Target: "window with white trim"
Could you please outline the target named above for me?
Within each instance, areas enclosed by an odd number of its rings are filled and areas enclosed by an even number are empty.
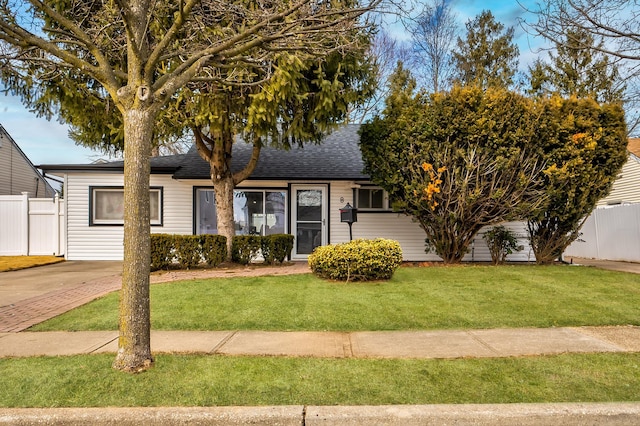
[[[387,210],[389,209],[387,192],[378,187],[361,187],[356,190],[356,201],[357,199],[356,207],[360,210]]]
[[[90,225],[124,225],[124,187],[90,187],[89,207],[90,209]],[[158,226],[162,225],[162,187],[153,187],[149,189],[150,199],[150,225]]]

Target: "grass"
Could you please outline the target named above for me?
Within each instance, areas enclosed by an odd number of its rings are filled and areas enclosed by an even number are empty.
[[[0,359],[0,374],[3,384],[0,388],[0,407],[186,406],[271,405],[299,404],[322,405],[365,405],[455,403],[578,402],[638,401],[640,385],[640,354],[566,354],[557,356],[497,359],[423,360],[389,360],[231,357],[183,355],[158,355],[156,367],[143,374],[129,375],[111,369],[112,355]]]
[[[398,270],[391,281],[371,283],[340,283],[321,280],[309,274],[278,277],[231,278],[187,281],[153,285],[151,289],[152,327],[157,330],[330,330],[334,331],[491,328],[640,324],[640,279],[638,275],[573,266],[521,266],[404,267]],[[34,327],[33,331],[68,330],[117,330],[118,294],[115,293]]]
[[[46,265],[49,264],[63,262],[65,258],[53,256],[0,256],[0,272],[16,270]]]

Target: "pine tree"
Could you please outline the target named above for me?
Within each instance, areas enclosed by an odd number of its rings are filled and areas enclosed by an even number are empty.
[[[507,88],[511,86],[515,75],[517,71],[519,50],[513,41],[514,33],[513,26],[505,30],[503,25],[495,20],[493,14],[489,11],[483,11],[480,15],[466,23],[467,34],[465,39],[457,38],[457,49],[453,54],[454,67],[457,72],[453,80],[462,85],[476,85],[482,88],[495,87]]]

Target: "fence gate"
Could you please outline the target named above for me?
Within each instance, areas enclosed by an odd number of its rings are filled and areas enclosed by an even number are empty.
[[[17,196],[0,196],[0,255],[63,255],[65,245],[64,201],[59,199],[58,195],[53,198],[29,198],[27,192]]]

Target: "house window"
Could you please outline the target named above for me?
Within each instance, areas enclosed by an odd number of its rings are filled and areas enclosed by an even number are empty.
[[[90,225],[124,225],[124,187],[90,187]],[[149,192],[150,194],[150,224],[156,226],[162,226],[162,187],[152,187]]]
[[[236,235],[267,235],[286,232],[286,191],[274,190],[234,190],[233,210],[235,230]],[[218,234],[217,226],[218,222],[213,189],[197,189],[196,196],[196,234]]]
[[[388,209],[388,198],[386,193],[383,189],[375,187],[362,187],[357,189],[357,208],[360,210],[384,210]]]

